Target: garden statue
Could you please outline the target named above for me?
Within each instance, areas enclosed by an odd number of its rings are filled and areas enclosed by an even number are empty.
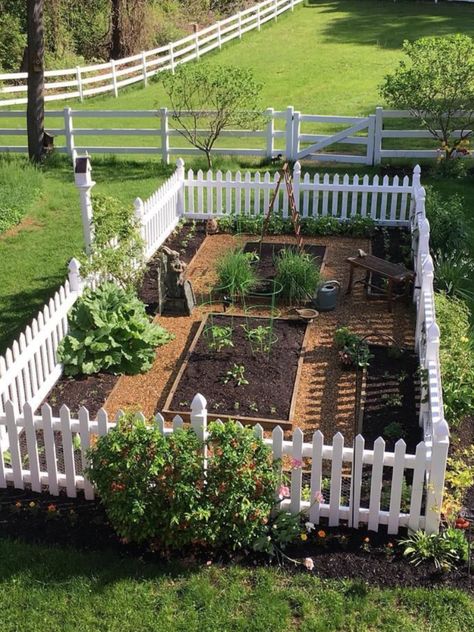
[[[195,305],[194,293],[190,281],[185,278],[186,263],[181,261],[179,253],[165,246],[162,249],[163,255],[162,259],[164,271],[161,278],[164,282],[165,294],[162,312],[165,313],[190,315]],[[163,287],[163,282],[158,284]]]

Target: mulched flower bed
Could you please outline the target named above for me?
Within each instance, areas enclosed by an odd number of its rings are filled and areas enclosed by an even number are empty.
[[[296,246],[286,243],[264,242],[263,243],[253,241],[245,243],[244,252],[249,253],[256,253],[259,257],[258,261],[254,264],[258,277],[264,279],[274,278],[276,273],[274,261],[281,251],[292,248]],[[318,268],[323,264],[326,251],[326,246],[315,245],[309,244],[305,244],[303,251],[313,257]]]
[[[403,263],[408,269],[412,269],[411,237],[408,229],[393,227],[377,227],[374,232],[371,238],[371,254],[378,257],[394,263]],[[368,280],[371,285],[371,293],[376,294],[385,294],[385,279],[379,275],[371,273],[368,276]]]
[[[383,436],[386,441],[386,449],[392,451],[397,440],[402,437],[407,444],[407,451],[414,454],[417,444],[423,439],[418,421],[419,394],[418,359],[415,353],[410,350],[376,345],[368,345],[373,357],[370,359],[366,377],[366,390],[362,426],[362,433],[366,441],[366,448],[371,449],[376,438]],[[385,434],[389,421],[397,423],[401,432],[396,438]]]
[[[50,392],[45,401],[51,406],[53,412],[53,416],[59,416],[59,411],[62,405],[66,404],[75,416],[80,407],[84,406],[88,409],[91,418],[95,418],[98,411],[102,406],[113,389],[119,378],[119,376],[106,373],[100,373],[92,376],[68,377],[62,376]]]
[[[270,319],[262,318],[221,315],[210,316],[195,346],[191,348],[187,362],[177,379],[171,400],[165,409],[169,411],[187,412],[194,395],[198,392],[206,393],[209,413],[219,416],[224,415],[240,418],[282,420],[289,420],[295,382],[307,326],[300,321],[289,319],[273,319],[272,332],[276,339],[269,353],[256,351],[247,339],[242,324],[249,329],[272,324]],[[210,336],[209,330],[210,326],[232,326],[232,347],[218,351],[209,349]],[[248,384],[237,385],[234,378],[223,384],[225,377],[234,364],[245,366],[244,377]]]
[[[165,242],[164,245],[179,252],[181,260],[188,265],[198,251],[206,236],[206,221],[199,222],[191,221],[180,226],[178,230],[172,233]],[[151,314],[155,314],[158,306],[157,299],[157,274],[159,257],[158,252],[148,261],[142,284],[138,292],[139,297],[147,307],[147,313]]]
[[[296,542],[285,550],[286,556],[299,562],[310,556],[314,562],[314,570],[310,573],[318,578],[357,579],[364,583],[385,587],[451,587],[474,592],[474,578],[468,576],[466,566],[454,570],[448,573],[437,572],[432,565],[424,564],[416,567],[405,560],[396,542],[404,533],[396,537],[387,535],[383,529],[378,533],[368,532],[364,529],[354,530],[342,527],[332,528],[320,525],[308,535],[307,541]],[[58,497],[9,488],[0,490],[0,537],[18,540],[29,543],[71,547],[78,550],[97,551],[115,551],[119,556],[138,557],[146,561],[163,563],[163,557],[144,546],[125,544],[114,532],[99,501],[85,501],[81,493],[74,499],[62,495]],[[175,555],[172,561],[188,569],[210,563],[233,564],[248,566],[277,564],[277,560],[249,552],[208,551],[201,549],[187,549]],[[287,571],[309,573],[303,566],[284,558],[282,562]],[[324,537],[318,537],[317,531],[323,531]]]

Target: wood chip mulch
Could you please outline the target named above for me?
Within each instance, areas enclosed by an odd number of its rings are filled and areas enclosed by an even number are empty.
[[[370,342],[380,342],[388,335],[402,346],[414,346],[414,314],[411,306],[402,301],[395,303],[393,313],[389,313],[386,300],[368,300],[362,284],[356,284],[350,296],[345,294],[349,277],[349,267],[345,259],[356,254],[359,248],[370,253],[370,241],[364,238],[332,237],[305,238],[305,243],[327,246],[324,276],[327,280],[336,279],[341,283],[341,293],[336,311],[321,314],[311,325],[299,387],[294,424],[302,428],[308,440],[317,428],[330,438],[340,430],[347,441],[352,441],[355,400],[355,372],[342,369],[332,342],[337,327],[346,326],[360,335],[370,334]],[[149,372],[143,375],[121,377],[106,402],[105,409],[113,417],[119,409],[138,409],[151,416],[162,407],[203,315],[211,306],[196,307],[191,317],[159,316],[155,320],[176,336],[172,342],[158,349],[155,364]],[[215,265],[222,253],[255,237],[236,236],[221,234],[207,237],[188,268],[188,275],[197,296],[206,298],[216,281]],[[266,236],[265,241],[294,243],[294,236]],[[356,271],[355,280],[361,279],[365,273]],[[222,305],[216,304],[213,311],[222,312]],[[281,316],[287,315],[290,309],[282,307]]]

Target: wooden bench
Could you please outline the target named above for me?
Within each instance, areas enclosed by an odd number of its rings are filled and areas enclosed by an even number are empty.
[[[351,294],[353,283],[354,268],[360,268],[379,275],[387,279],[388,283],[387,290],[387,299],[390,312],[393,310],[393,301],[401,296],[394,296],[394,286],[404,283],[405,287],[404,295],[407,297],[410,283],[414,278],[414,273],[408,270],[404,265],[393,263],[369,254],[363,256],[349,257],[347,260],[350,265],[350,276],[347,294]],[[367,286],[370,284],[366,281],[358,281],[363,283]]]

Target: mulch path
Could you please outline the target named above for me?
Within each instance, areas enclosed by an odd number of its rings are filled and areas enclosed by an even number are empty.
[[[324,276],[327,280],[337,279],[343,288],[336,311],[321,314],[309,327],[306,352],[302,369],[295,414],[295,425],[301,427],[308,440],[317,428],[330,438],[338,431],[342,432],[347,442],[352,441],[354,421],[355,391],[355,372],[342,369],[333,344],[334,331],[339,327],[347,326],[360,335],[373,334],[375,344],[381,335],[390,336],[401,346],[414,346],[414,321],[412,308],[399,300],[390,314],[385,300],[368,300],[362,285],[356,284],[351,295],[345,295],[349,277],[349,268],[346,259],[356,253],[359,248],[370,252],[370,243],[367,238],[331,237],[305,238],[305,243],[327,247]],[[220,234],[206,237],[187,271],[199,303],[209,303],[196,308],[190,317],[160,316],[155,320],[176,336],[173,341],[157,350],[157,356],[153,367],[147,374],[135,376],[122,376],[105,404],[106,411],[113,417],[119,409],[139,408],[149,417],[162,408],[203,315],[211,311],[223,311],[220,303],[212,304],[212,289],[216,283],[215,264],[223,252],[252,240],[252,236]],[[294,244],[294,236],[265,236],[265,242]],[[291,310],[281,306],[280,316],[288,315]],[[362,270],[360,278],[356,272],[355,280],[365,277]]]

